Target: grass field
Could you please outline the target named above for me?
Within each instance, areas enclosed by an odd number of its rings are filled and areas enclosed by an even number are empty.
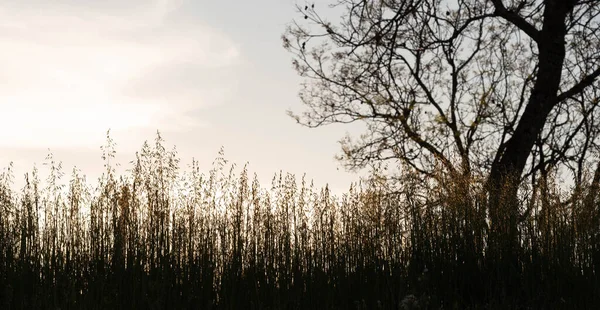
[[[470,309],[593,309],[600,304],[600,203],[598,197],[585,188],[579,190],[569,204],[560,203],[553,181],[531,187],[521,209],[528,210],[519,226],[518,270],[506,270],[491,250],[494,245],[488,238],[485,198],[477,190],[476,182],[442,178],[425,188],[407,177],[402,188],[393,192],[386,189],[385,182],[374,178],[355,184],[344,195],[334,196],[325,188],[315,188],[303,177],[280,173],[266,186],[249,174],[246,168],[229,165],[222,155],[215,160],[212,170],[202,174],[196,162],[186,171],[180,171],[177,157],[158,136],[154,143],[146,144],[134,159],[129,174],[116,176],[110,161],[114,154],[114,144],[109,140],[103,150],[106,172],[96,185],[88,185],[77,170],[67,177],[57,161],[49,159],[49,178],[41,181],[36,170],[28,174],[25,187],[16,191],[11,187],[11,172],[6,168],[0,179],[0,309]]]

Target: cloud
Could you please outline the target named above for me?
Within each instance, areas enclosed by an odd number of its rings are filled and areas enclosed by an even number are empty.
[[[211,105],[223,103],[235,88],[235,71],[241,57],[238,45],[222,33],[198,21],[179,16],[185,2],[164,0],[148,1],[31,1],[13,2],[0,9],[0,35],[5,39],[0,42],[2,53],[0,60],[0,109],[5,119],[0,124],[0,147],[50,147],[97,146],[103,142],[89,137],[102,137],[101,133],[110,128],[115,132],[127,133],[133,129],[153,128],[176,131],[207,125],[200,119],[192,119],[186,112]]]
[[[172,62],[162,64],[149,68],[140,76],[125,83],[122,90],[124,95],[135,98],[140,98],[146,100],[172,100],[172,104],[185,109],[195,109],[212,105],[230,99],[231,91],[237,87],[238,82],[235,70],[231,68],[213,67],[187,62]],[[199,98],[206,100],[198,102]]]

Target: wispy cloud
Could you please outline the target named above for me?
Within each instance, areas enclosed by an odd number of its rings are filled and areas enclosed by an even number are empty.
[[[179,16],[184,2],[167,0],[145,1],[78,1],[41,2],[31,1],[14,2],[0,9],[0,33],[5,39],[1,41],[0,106],[4,116],[0,124],[0,147],[15,147],[98,146],[102,142],[88,137],[102,137],[97,134],[109,128],[125,133],[133,129],[152,128],[177,131],[205,124],[202,119],[193,119],[188,116],[188,111],[223,102],[235,87],[235,67],[241,56],[237,45],[222,33],[198,21]]]

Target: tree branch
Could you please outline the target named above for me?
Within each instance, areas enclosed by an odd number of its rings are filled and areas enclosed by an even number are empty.
[[[494,6],[495,10],[494,14],[501,17],[510,22],[524,32],[535,41],[539,43],[540,31],[533,26],[524,19],[519,15],[513,11],[506,8],[502,2],[502,0],[491,0]]]
[[[562,93],[558,96],[558,102],[560,102],[568,98],[570,98],[580,93],[587,87],[591,85],[600,75],[600,68],[599,66],[596,70],[589,75],[584,78],[578,83],[568,90]]]

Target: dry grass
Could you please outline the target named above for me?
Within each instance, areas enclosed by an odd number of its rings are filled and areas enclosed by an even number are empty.
[[[12,191],[10,170],[0,177],[0,308],[5,309],[389,309],[543,308],[590,309],[600,303],[600,221],[598,200],[578,199],[567,205],[559,203],[548,184],[541,185],[522,205],[532,210],[519,227],[518,270],[505,270],[490,251],[484,199],[476,189],[475,182],[441,179],[425,190],[407,178],[401,191],[390,192],[375,178],[355,185],[341,197],[333,197],[326,188],[318,189],[293,175],[278,173],[267,191],[243,168],[228,165],[221,153],[208,173],[203,175],[195,162],[186,173],[179,172],[176,152],[166,150],[159,135],[153,145],[145,144],[134,161],[129,176],[116,177],[110,162],[114,155],[114,145],[110,139],[103,149],[106,172],[94,189],[87,185],[78,171],[74,171],[66,187],[61,187],[64,178],[61,166],[49,157],[50,176],[43,184],[35,170],[27,179],[26,186],[18,192]],[[582,188],[580,197],[589,197]]]

